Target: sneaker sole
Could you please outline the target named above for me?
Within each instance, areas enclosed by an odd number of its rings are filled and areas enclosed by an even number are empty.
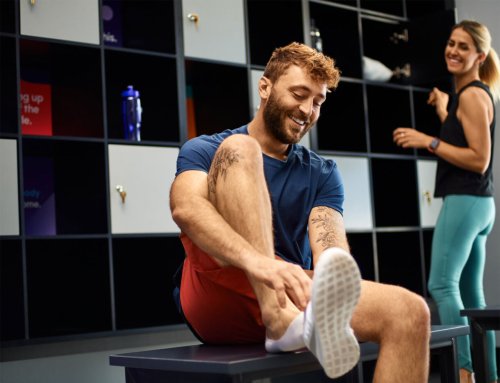
[[[360,355],[359,344],[350,326],[351,317],[360,295],[360,273],[356,263],[350,254],[339,248],[329,248],[323,252],[315,269],[312,290],[312,307],[314,321],[310,347],[324,369],[327,376],[334,378],[344,375],[352,369],[357,363]]]

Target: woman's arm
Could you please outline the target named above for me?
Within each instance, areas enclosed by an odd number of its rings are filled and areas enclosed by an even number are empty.
[[[485,172],[489,164],[491,152],[491,145],[490,126],[493,116],[493,107],[491,100],[486,92],[480,88],[476,87],[468,87],[460,96],[460,103],[457,112],[457,116],[463,127],[468,147],[458,147],[442,141],[434,152],[438,156],[444,160],[460,168],[482,174]],[[393,132],[393,139],[396,144],[404,148],[428,148],[433,138],[412,128],[400,127]]]
[[[492,102],[489,96],[483,89],[476,87],[469,87],[461,94],[459,106],[457,112],[457,117],[463,126],[465,137],[469,147],[462,152],[452,152],[448,154],[449,159],[442,157],[459,167],[474,171],[481,174],[485,172],[489,165],[491,154],[491,137],[490,126],[493,116],[493,107]]]

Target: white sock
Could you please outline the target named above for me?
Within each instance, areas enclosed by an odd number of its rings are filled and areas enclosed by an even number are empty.
[[[285,333],[280,339],[274,340],[270,339],[266,337],[265,345],[266,351],[271,352],[284,352],[295,351],[304,348],[305,346],[303,335],[304,323],[304,314],[302,311],[290,324]]]
[[[309,347],[313,337],[314,327],[314,313],[313,313],[311,301],[307,304],[306,309],[304,312],[304,323],[303,336],[306,346]]]

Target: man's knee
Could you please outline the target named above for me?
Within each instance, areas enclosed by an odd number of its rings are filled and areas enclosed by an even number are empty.
[[[411,302],[410,302],[412,309],[413,315],[417,318],[426,326],[430,326],[430,311],[429,307],[427,303],[422,296],[410,292],[410,298]]]
[[[397,299],[398,304],[395,308],[395,313],[393,320],[393,325],[400,330],[406,332],[421,334],[429,331],[430,327],[430,310],[425,300],[420,296],[410,291],[403,288],[397,288],[398,290],[397,294],[399,295]]]
[[[398,286],[368,281],[363,281],[360,301],[353,317],[353,328],[361,340],[368,340],[378,342],[394,340],[421,338],[425,341],[430,333],[430,312],[427,304],[422,297],[404,288]]]
[[[401,339],[419,335],[425,338],[425,334],[429,332],[430,326],[430,312],[427,304],[422,297],[404,288],[398,286],[392,285],[381,284],[379,290],[384,294],[377,294],[371,298],[378,299],[378,303],[373,302],[372,305],[379,305],[383,306],[375,309],[371,314],[378,314],[372,319],[377,321],[376,327],[380,339]]]
[[[241,178],[248,179],[249,174],[255,177],[260,176],[264,178],[262,152],[257,141],[248,135],[236,134],[225,139],[220,145],[216,152],[210,167],[208,175],[208,181],[209,193],[212,198],[215,195],[218,185],[224,184],[224,187],[216,194],[223,195],[225,190],[230,193],[232,190],[226,188],[226,182],[232,183],[237,185],[241,183]],[[218,204],[213,199],[214,205]]]
[[[217,151],[218,153],[221,152],[231,153],[240,157],[245,160],[250,159],[255,159],[260,160],[262,156],[262,151],[258,141],[248,135],[242,134],[235,134],[226,138],[220,145]]]

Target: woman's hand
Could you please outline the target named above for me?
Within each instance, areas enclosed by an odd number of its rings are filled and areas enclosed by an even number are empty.
[[[417,129],[406,127],[399,127],[393,131],[393,141],[399,146],[403,148],[428,148],[432,141],[433,137],[430,136],[416,130]]]
[[[434,106],[437,113],[442,123],[447,116],[447,107],[449,99],[449,95],[446,93],[439,90],[438,88],[434,87],[430,93],[427,102],[428,104]]]

